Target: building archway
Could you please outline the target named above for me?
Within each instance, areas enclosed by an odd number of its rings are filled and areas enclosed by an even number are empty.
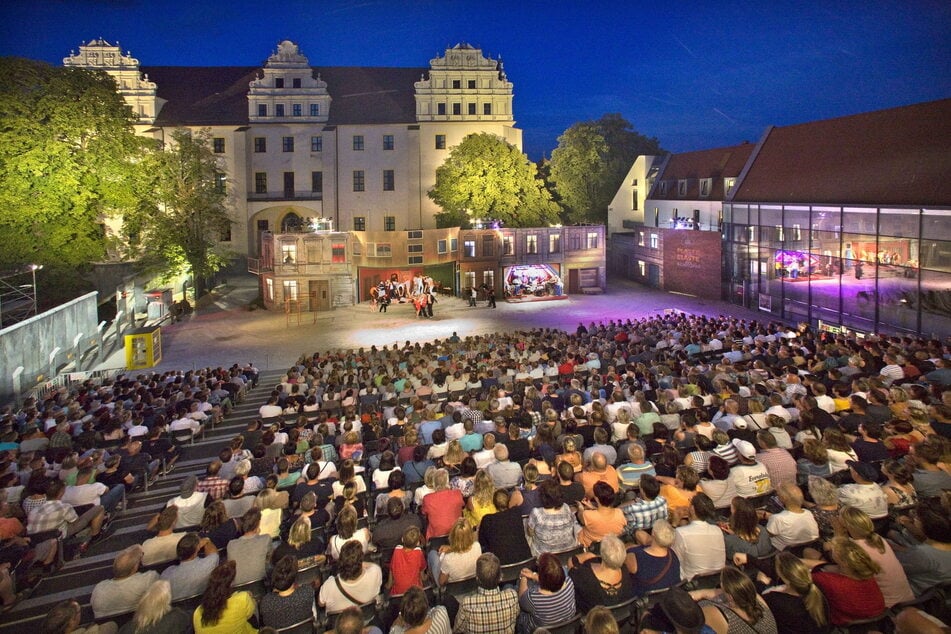
[[[304,222],[303,217],[292,211],[284,215],[280,223],[280,233],[296,233],[301,231],[304,226]]]

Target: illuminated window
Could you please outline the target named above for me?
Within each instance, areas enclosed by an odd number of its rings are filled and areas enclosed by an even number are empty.
[[[215,171],[214,180],[214,188],[216,192],[220,193],[224,193],[226,190],[226,176],[224,173]]]
[[[476,257],[476,244],[475,240],[463,240],[463,257],[472,258]]]
[[[360,192],[365,191],[365,174],[363,170],[354,170],[352,174],[353,184],[353,192]]]
[[[476,273],[473,271],[467,271],[464,275],[465,282],[463,287],[467,289],[476,287]]]
[[[394,135],[383,135],[383,151],[389,151],[394,150],[395,144]]]
[[[298,282],[295,280],[286,280],[283,282],[284,294],[284,298],[287,300],[297,301],[298,297]]]
[[[645,232],[642,231],[638,232],[638,243],[637,241],[638,246],[644,246],[645,244],[645,238],[644,233]]]
[[[700,179],[700,196],[705,197],[709,196],[710,193],[711,181],[710,179]]]
[[[384,231],[395,231],[396,227],[395,216],[390,215],[388,216],[384,216]]]
[[[781,242],[783,242],[785,237],[784,232],[784,228],[780,225],[776,225],[777,235],[777,240]],[[751,238],[750,238],[752,241],[752,232],[751,234]]]
[[[282,138],[282,152],[294,152],[294,136],[286,136]]]
[[[354,217],[353,222],[353,231],[366,231],[366,217],[362,216],[357,216],[359,217]]]
[[[322,152],[322,136],[311,136],[311,152]]]
[[[735,177],[724,178],[724,185],[726,194],[730,192],[737,182]]]
[[[254,153],[263,153],[267,151],[266,146],[266,137],[254,137]]]
[[[383,191],[395,191],[395,174],[394,170],[383,170]]]
[[[560,253],[560,234],[549,234],[549,253]]]
[[[661,195],[666,195],[667,193],[667,182],[665,181],[660,181],[659,186],[659,191]]]
[[[801,233],[801,225],[799,224],[794,224],[793,227],[793,233],[794,237],[792,238],[796,241],[798,241],[802,240]]]
[[[364,151],[364,139],[363,135],[354,135],[352,141],[352,147],[354,151]]]
[[[266,278],[266,299],[273,302],[274,292],[274,280],[271,278]]]
[[[281,244],[281,261],[285,264],[293,264],[297,262],[297,248],[296,243]]]
[[[213,153],[220,154],[225,152],[225,139],[222,137],[214,137],[213,140]]]
[[[637,262],[638,266],[639,274],[642,277],[646,275],[646,263],[643,261],[638,260]]]
[[[344,243],[333,243],[331,247],[332,257],[332,263],[346,263],[346,251]]]
[[[435,137],[435,149],[442,150],[446,149],[446,135],[441,134],[437,134]]]
[[[537,235],[526,235],[525,238],[525,249],[527,254],[537,254],[538,250]]]
[[[686,196],[687,190],[687,180],[681,179],[678,183],[678,196]]]
[[[597,249],[599,244],[599,232],[588,232],[586,238],[586,249]]]
[[[655,233],[651,233],[649,238],[650,244],[650,248],[655,249],[659,248],[659,236]]]
[[[483,284],[493,289],[495,285],[494,282],[494,270],[487,270],[483,272]]]

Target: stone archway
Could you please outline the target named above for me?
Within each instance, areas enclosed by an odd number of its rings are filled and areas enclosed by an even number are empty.
[[[283,216],[280,222],[280,233],[298,233],[303,229],[305,220],[298,214],[296,212],[290,211]]]

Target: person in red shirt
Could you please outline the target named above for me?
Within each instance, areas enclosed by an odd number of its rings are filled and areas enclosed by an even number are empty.
[[[428,523],[426,534],[427,540],[437,537],[447,536],[455,523],[461,516],[465,503],[461,492],[457,489],[449,489],[449,473],[444,469],[440,469],[436,472],[435,481],[435,490],[424,497],[422,502],[421,513],[427,517]]]
[[[813,580],[826,598],[830,612],[830,622],[837,626],[847,625],[853,621],[873,618],[884,613],[886,609],[884,598],[874,576],[880,572],[880,568],[865,551],[849,538],[840,536],[835,538],[830,542],[832,559],[838,566],[838,572],[825,570],[826,562],[811,560],[805,560],[808,565],[816,565],[812,572]]]
[[[425,555],[420,547],[421,537],[420,530],[416,527],[410,527],[404,532],[401,545],[396,547],[390,561],[391,586],[390,591],[391,596],[403,594],[411,587],[423,587],[422,577],[427,567]]]

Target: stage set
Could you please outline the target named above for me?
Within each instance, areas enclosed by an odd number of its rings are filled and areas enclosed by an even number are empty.
[[[567,299],[562,279],[553,266],[546,264],[508,266],[504,270],[504,300],[513,303],[560,300]]]

